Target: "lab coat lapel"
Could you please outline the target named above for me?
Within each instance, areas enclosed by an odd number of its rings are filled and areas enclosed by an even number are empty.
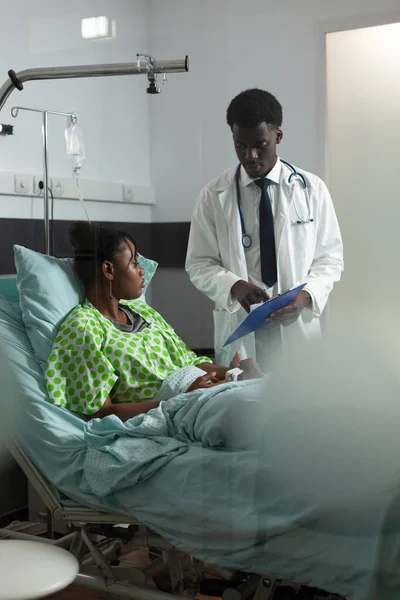
[[[290,206],[292,202],[293,190],[293,186],[288,184],[284,167],[282,167],[276,207],[275,224],[275,233],[277,254],[279,254],[282,237],[282,233],[286,223]]]
[[[291,205],[293,201],[294,186],[288,183],[284,167],[282,168],[275,214],[275,243],[277,256],[278,268],[279,271],[279,264],[287,260],[285,248],[282,247],[282,240],[284,236],[285,229],[290,226],[289,214]],[[278,280],[280,280],[279,273],[278,274]],[[290,236],[290,230],[288,233]]]
[[[219,193],[219,199],[222,211],[228,227],[228,240],[226,240],[229,245],[230,266],[228,268],[238,276],[246,280],[248,276],[245,254],[243,246],[241,242],[242,236],[239,214],[237,207],[237,202],[235,194],[234,186],[233,184]]]

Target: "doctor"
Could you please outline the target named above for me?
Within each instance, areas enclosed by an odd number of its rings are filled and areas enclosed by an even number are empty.
[[[321,334],[320,319],[335,282],[339,280],[343,269],[343,255],[341,235],[331,198],[325,184],[318,177],[283,162],[276,154],[276,147],[282,140],[282,107],[274,95],[259,89],[250,89],[240,94],[232,100],[227,112],[227,121],[232,132],[235,149],[240,164],[225,171],[203,189],[195,207],[192,219],[186,263],[186,269],[193,284],[215,302],[214,319],[214,342],[217,364],[228,365],[234,352],[239,351],[242,358],[256,358],[262,368],[267,372],[288,343],[293,343],[296,339],[317,336]],[[252,304],[262,302],[300,283],[307,283],[291,305],[275,313],[266,327],[235,342],[224,349],[224,343],[245,317]]]

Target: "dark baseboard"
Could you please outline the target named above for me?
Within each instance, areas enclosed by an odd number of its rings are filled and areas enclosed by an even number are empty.
[[[153,260],[156,260],[162,268],[184,268],[185,264],[186,256],[190,227],[190,223],[186,222],[179,222],[175,223],[151,223],[151,252]]]
[[[139,252],[143,255],[158,262],[161,268],[184,268],[190,224],[186,222],[176,223],[111,223],[101,222],[109,227],[127,232],[131,235],[136,242]],[[15,273],[13,253],[13,245],[18,244],[39,252],[44,252],[44,224],[42,220],[28,219],[12,219],[0,218],[0,274],[10,274]],[[72,257],[72,250],[68,232],[72,221],[54,221],[52,237],[53,243],[53,255],[59,257]]]
[[[192,348],[192,349],[196,354],[198,356],[205,356],[213,360],[215,359],[214,349],[212,348]]]

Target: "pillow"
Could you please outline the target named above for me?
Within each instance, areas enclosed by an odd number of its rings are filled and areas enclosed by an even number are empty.
[[[67,315],[73,308],[84,300],[84,291],[75,273],[72,259],[61,259],[41,254],[21,246],[14,245],[14,255],[17,274],[17,285],[20,297],[22,316],[35,356],[44,371],[56,335],[61,324]],[[158,264],[139,255],[139,262],[146,272],[144,293],[157,268]]]
[[[147,288],[155,273],[158,267],[158,263],[150,259],[144,257],[138,253],[138,261],[140,265],[145,271],[144,279],[143,298],[145,301],[145,295]]]

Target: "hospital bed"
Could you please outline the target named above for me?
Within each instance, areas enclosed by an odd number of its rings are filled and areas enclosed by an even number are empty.
[[[308,550],[312,532],[282,534],[271,535],[266,549],[257,554],[257,541],[247,534],[252,528],[258,531],[250,502],[246,514],[239,514],[245,504],[241,501],[235,505],[236,497],[247,498],[244,482],[238,489],[236,472],[226,474],[229,455],[218,454],[226,480],[231,487],[225,501],[221,503],[227,515],[227,522],[221,524],[211,510],[210,523],[206,523],[205,516],[212,507],[213,490],[207,489],[207,478],[202,475],[215,463],[215,451],[196,448],[172,461],[180,472],[187,472],[184,483],[177,481],[177,494],[185,492],[185,485],[189,486],[184,505],[188,511],[180,518],[179,510],[172,507],[174,487],[166,484],[174,471],[162,468],[157,475],[144,482],[139,482],[117,496],[98,499],[76,489],[76,474],[82,471],[81,435],[85,424],[70,413],[46,403],[43,390],[34,380],[39,369],[30,348],[18,310],[18,293],[13,279],[0,280],[0,294],[10,299],[0,306],[0,345],[10,347],[12,368],[16,372],[17,396],[26,406],[24,417],[16,416],[17,432],[8,442],[12,454],[43,501],[47,510],[48,537],[35,537],[38,542],[55,544],[71,551],[79,560],[81,567],[76,583],[81,586],[108,591],[113,595],[140,600],[170,600],[170,593],[148,587],[152,578],[168,572],[171,594],[185,597],[210,591],[209,572],[218,583],[218,593],[226,600],[275,600],[284,589],[287,599],[296,597],[296,581],[321,588],[320,582],[334,582],[339,591],[358,576],[359,566],[353,573],[345,558],[345,582],[341,584],[337,574],[342,572],[340,565],[333,570],[335,577],[327,571],[318,578],[308,564],[319,552],[313,540]],[[145,567],[124,567],[124,557],[137,548],[148,549],[151,560]],[[0,530],[0,537],[22,539],[27,535],[13,526]],[[47,473],[37,467],[45,449],[56,465],[53,470],[46,462]],[[67,527],[67,533],[60,538],[54,535],[54,525],[57,521]],[[195,482],[202,486],[204,498],[198,499],[190,486]],[[6,373],[2,370],[2,393],[7,395]],[[290,558],[291,552],[308,555],[307,560]],[[198,462],[196,471],[189,467],[194,458]],[[64,463],[64,471],[61,475],[55,467]],[[351,551],[359,546],[357,541],[348,545]],[[69,437],[63,439],[64,430],[69,428]],[[68,453],[69,465],[65,465],[65,449]],[[38,440],[36,430],[40,430],[42,438]],[[335,542],[335,548],[340,547],[340,539]],[[226,536],[220,541],[221,530]],[[320,597],[329,597],[321,592]]]
[[[46,525],[46,535],[32,535],[23,531],[35,529],[35,524],[13,523],[8,527],[0,530],[0,539],[26,539],[58,546],[69,550],[79,560],[81,567],[75,583],[79,586],[108,592],[116,596],[140,600],[170,600],[171,596],[193,597],[206,587],[210,590],[210,566],[175,547],[135,518],[82,505],[66,497],[43,474],[25,450],[12,439],[7,439],[7,445],[11,454],[25,474],[29,482],[44,504],[47,512],[43,515]],[[213,580],[226,600],[244,600],[253,596],[257,600],[272,600],[276,589],[283,588],[294,593],[296,587],[275,578],[260,574],[236,577],[234,571],[213,566],[211,570]],[[149,551],[150,560],[146,566],[121,566],[125,556],[137,549]],[[14,278],[0,278],[0,295],[10,300],[15,307],[19,299]],[[147,586],[151,578],[166,572],[171,594]],[[56,532],[67,529],[67,534],[60,536]],[[0,343],[4,344],[4,337],[0,335]]]

